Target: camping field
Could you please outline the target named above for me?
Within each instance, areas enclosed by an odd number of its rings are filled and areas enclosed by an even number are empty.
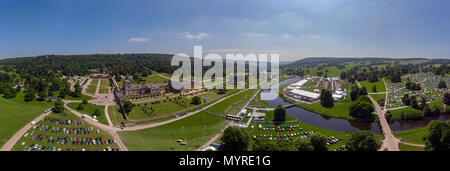
[[[3,95],[0,95],[0,109],[2,110],[0,116],[0,128],[1,132],[0,137],[0,146],[3,146],[6,141],[24,126],[40,115],[45,111],[53,106],[53,103],[45,102],[32,101],[32,102],[24,102],[24,96],[23,91],[17,94],[16,98],[8,99],[3,98]]]
[[[228,115],[226,114],[236,115],[241,109],[249,100],[256,92],[258,90],[253,89],[249,89],[239,94],[229,98],[207,109],[206,110],[210,112],[217,113],[215,114]]]

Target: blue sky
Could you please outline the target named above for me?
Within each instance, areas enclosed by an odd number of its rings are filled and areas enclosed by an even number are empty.
[[[202,45],[205,53],[279,53],[282,60],[295,60],[312,56],[349,57],[419,57],[450,58],[450,1],[446,0],[277,0],[270,1],[252,0],[169,0],[160,1],[138,0],[5,0],[0,2],[0,58],[54,54],[128,53],[192,53],[194,45]]]

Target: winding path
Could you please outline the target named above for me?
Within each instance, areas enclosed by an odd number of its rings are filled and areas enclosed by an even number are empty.
[[[399,151],[398,145],[400,141],[394,136],[386,119],[384,115],[385,114],[385,110],[382,110],[379,104],[369,95],[368,96],[369,98],[373,104],[375,108],[375,112],[377,115],[379,119],[380,125],[381,126],[384,137],[383,141],[382,146],[380,149],[380,150],[384,150],[386,148],[390,151]],[[356,81],[357,85],[361,88],[362,87],[358,81]]]

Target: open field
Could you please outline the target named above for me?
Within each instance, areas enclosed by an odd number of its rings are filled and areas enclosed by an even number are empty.
[[[324,107],[318,102],[311,104],[301,103],[297,104],[297,106],[306,110],[321,114],[338,118],[352,119],[356,119],[355,118],[349,115],[349,106],[351,105],[351,101],[346,101],[348,102],[335,102],[333,107],[332,108],[328,108]]]
[[[108,106],[108,110],[109,116],[113,125],[116,126],[121,124],[124,120],[122,115],[123,114],[119,112],[119,106],[117,105],[113,105],[115,106]]]
[[[424,147],[420,147],[407,145],[403,144],[399,144],[399,147],[400,151],[425,151]]]
[[[149,75],[145,77],[140,78],[144,81],[138,82],[134,82],[132,83],[137,85],[139,84],[143,84],[160,83],[167,83],[168,81],[169,80],[165,78],[158,75]]]
[[[93,79],[88,87],[87,92],[89,94],[95,94],[97,87],[98,81],[100,80],[96,79]]]
[[[193,106],[190,99],[183,97],[176,97],[178,98],[165,99],[151,102],[139,103],[134,104],[136,105],[133,109],[128,115],[128,119],[133,120],[138,120],[152,117],[161,116],[161,115],[173,113]]]
[[[115,143],[108,140],[114,139],[110,135],[82,120],[71,113],[66,112],[66,113],[59,114],[53,113],[41,120],[22,137],[12,149],[12,151],[24,150],[24,148],[40,151],[57,151],[62,150],[73,151],[71,150],[79,151],[83,150],[90,151],[102,151],[109,147],[111,148],[118,149],[118,145]],[[95,144],[92,143],[95,139]],[[32,148],[33,143],[35,146]]]
[[[372,93],[374,93],[373,89],[372,89],[375,84],[377,92],[385,92],[386,90],[385,86],[383,82],[382,78],[380,78],[379,81],[371,83],[368,81],[362,81],[360,82],[361,86],[365,87],[367,91],[367,92]]]
[[[53,106],[53,103],[45,102],[34,101],[30,102],[24,102],[24,96],[23,92],[19,92],[15,98],[7,99],[3,98],[3,95],[0,95],[0,107],[1,111],[0,118],[0,128],[1,132],[0,137],[0,146],[3,146],[6,141],[24,126],[40,115],[45,111]]]
[[[120,132],[118,133],[122,140],[129,150],[144,151],[144,150],[157,151],[180,151],[195,150],[209,140],[212,136],[216,134],[225,127],[227,121],[223,118],[211,115],[204,112],[199,112],[199,113],[177,121],[164,125],[148,129],[130,132]],[[176,141],[180,139],[188,144],[182,145]]]
[[[84,109],[82,110],[78,110],[77,107],[82,103],[68,103],[67,106],[79,112],[86,114],[90,116],[92,116],[92,115],[95,111],[97,109],[100,111],[101,115],[100,117],[97,117],[98,122],[102,123],[103,124],[108,125],[108,123],[104,111],[105,113],[105,106],[101,106],[88,103],[89,104],[84,105]]]
[[[210,112],[222,115],[228,115],[226,114],[236,115],[249,100],[256,92],[258,90],[254,89],[251,89],[234,96],[227,99],[207,109],[206,110]]]

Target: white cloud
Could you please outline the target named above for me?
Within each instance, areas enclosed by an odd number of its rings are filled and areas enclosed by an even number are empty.
[[[292,37],[287,33],[283,34],[282,37],[284,39],[288,39]]]
[[[202,33],[204,32],[199,33],[196,35],[192,34],[188,32],[184,32],[183,35],[186,39],[195,39],[193,38],[200,40],[205,38],[209,36],[209,34],[207,33]]]
[[[255,33],[245,33],[241,35],[243,35],[243,36],[255,38],[260,38],[268,37],[272,36],[269,34]]]
[[[149,41],[149,39],[144,37],[134,37],[136,38],[131,38],[127,41],[132,42],[145,42]]]

